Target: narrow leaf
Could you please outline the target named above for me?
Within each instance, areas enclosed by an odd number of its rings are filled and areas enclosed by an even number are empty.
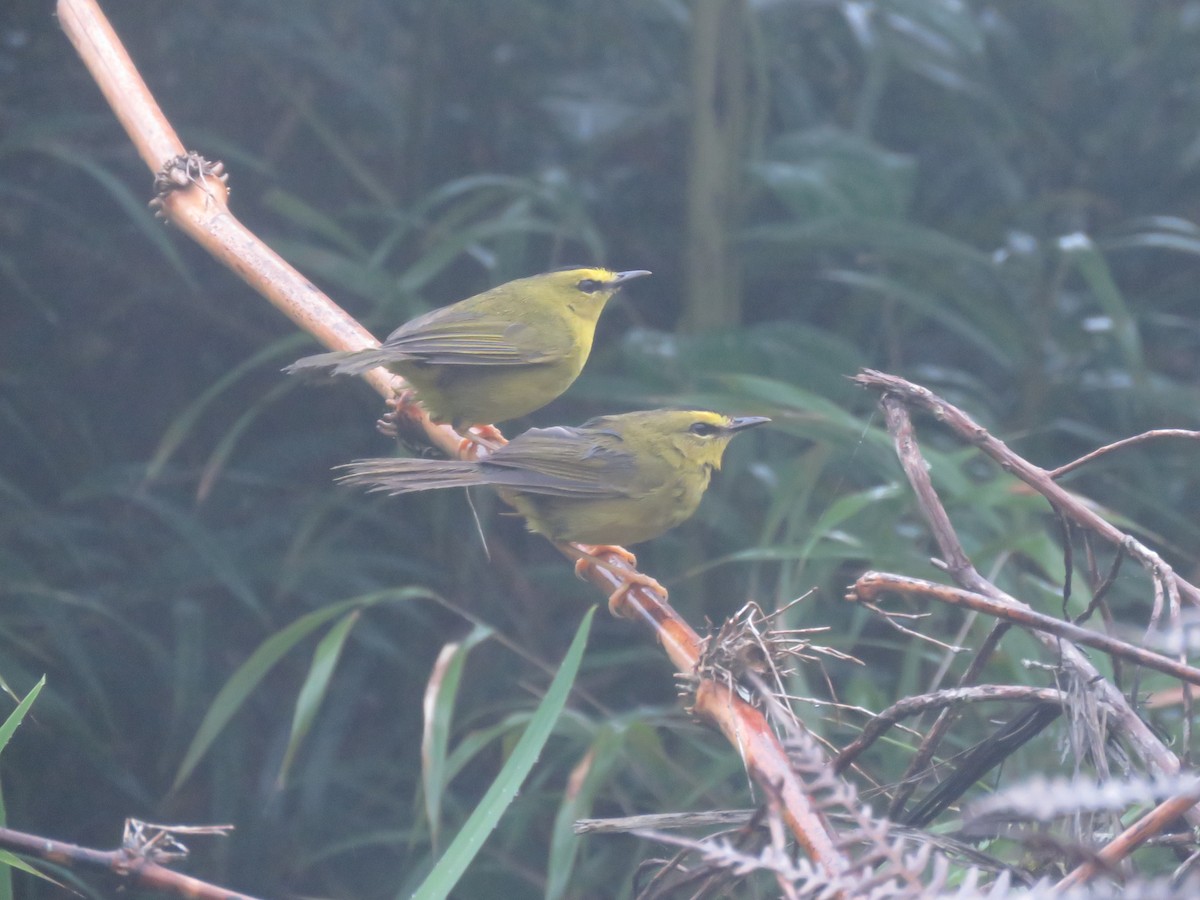
[[[595,796],[620,758],[620,751],[623,744],[622,734],[609,726],[604,726],[599,731],[584,757],[574,768],[555,818],[547,874],[545,897],[549,900],[558,900],[567,894],[581,838],[574,831],[574,822],[590,814]]]
[[[361,610],[356,609],[337,622],[317,645],[309,671],[297,697],[291,732],[276,784],[280,789],[285,785],[287,776],[298,749],[309,732],[316,715],[324,698],[346,640],[351,630],[361,616]]]
[[[413,896],[414,900],[439,900],[448,896],[497,824],[501,816],[514,799],[520,786],[533,768],[563,709],[582,660],[596,607],[592,607],[584,617],[557,673],[525,731],[499,774],[440,860]]]
[[[0,726],[0,753],[4,749],[36,699],[45,684],[45,676],[43,676],[21,701]]]
[[[248,697],[283,656],[316,629],[351,609],[364,608],[386,600],[402,600],[429,594],[414,588],[396,591],[388,591],[343,601],[305,615],[265,641],[230,678],[218,693],[201,723],[181,763],[170,792],[175,792],[191,774],[220,732],[234,715],[240,710]]]
[[[424,727],[422,738],[422,775],[426,812],[434,851],[438,849],[441,818],[441,802],[444,789],[449,780],[447,764],[450,725],[464,666],[471,649],[492,634],[492,629],[477,624],[465,640],[448,644],[440,652],[429,680],[423,700]]]

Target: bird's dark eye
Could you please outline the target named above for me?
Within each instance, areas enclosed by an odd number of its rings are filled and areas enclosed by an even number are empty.
[[[594,279],[583,279],[577,283],[578,290],[584,293],[593,293],[605,287],[605,283]]]
[[[711,436],[715,434],[720,430],[717,426],[704,422],[696,422],[690,426],[689,431],[693,434],[703,437]]]

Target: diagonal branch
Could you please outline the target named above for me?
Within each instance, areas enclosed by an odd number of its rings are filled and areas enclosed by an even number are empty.
[[[1130,446],[1146,443],[1152,440],[1169,437],[1179,437],[1191,440],[1200,440],[1200,431],[1181,429],[1155,429],[1111,443],[1088,453],[1082,457],[1048,472],[1049,477],[1057,479],[1074,470],[1092,462],[1105,455]]]
[[[1200,669],[1105,634],[1086,629],[1067,621],[1039,613],[1023,604],[1015,606],[979,593],[954,588],[925,580],[876,572],[866,572],[848,589],[847,600],[873,602],[882,594],[890,591],[928,599],[977,612],[1021,626],[1046,632],[1166,674],[1188,683],[1200,686]]]
[[[1167,799],[1133,823],[1098,852],[1094,860],[1086,862],[1077,867],[1056,885],[1056,889],[1061,892],[1080,886],[1107,868],[1111,870],[1128,857],[1138,847],[1154,836],[1173,828],[1180,816],[1194,809],[1197,802],[1200,802],[1200,792],[1191,791]]]
[[[197,157],[189,157],[94,0],[58,0],[59,21],[150,169],[177,188],[160,195],[161,214],[331,350],[356,350],[379,345],[371,334],[247,229],[229,211],[225,186],[218,178],[194,178],[188,174]],[[769,796],[778,796],[786,822],[814,863],[830,872],[840,871],[845,865],[822,818],[813,810],[805,789],[762,713],[724,685],[701,679],[693,710],[721,730],[742,755],[747,770]],[[682,673],[694,673],[702,644],[697,632],[667,603],[650,591],[635,585],[619,608],[622,614],[651,629],[674,664]],[[407,412],[435,446],[453,456],[464,442],[452,428],[432,423],[418,407],[410,405]],[[385,399],[408,387],[403,380],[377,368],[363,376]],[[592,565],[585,573],[591,582],[609,594],[620,584],[613,573]],[[604,560],[618,569],[626,564],[610,554]]]

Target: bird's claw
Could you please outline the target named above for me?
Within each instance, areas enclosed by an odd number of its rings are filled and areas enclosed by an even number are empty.
[[[377,430],[386,436],[395,439],[400,439],[400,421],[410,415],[410,409],[416,405],[416,393],[409,388],[398,392],[386,402],[388,410],[376,423]]]
[[[633,617],[627,614],[626,594],[634,587],[647,588],[665,602],[668,595],[667,589],[655,579],[636,570],[636,556],[624,548],[614,545],[579,545],[581,555],[574,564],[577,577],[586,578],[589,568],[599,567],[613,574],[621,583],[610,596],[608,602],[610,613],[616,617]],[[618,565],[605,559],[604,555],[614,557],[626,565]]]

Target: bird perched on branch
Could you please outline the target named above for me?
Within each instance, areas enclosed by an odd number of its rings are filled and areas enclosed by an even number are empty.
[[[514,280],[454,304],[430,311],[397,328],[378,348],[324,353],[303,358],[283,370],[290,373],[327,368],[333,374],[360,374],[380,366],[406,379],[433,420],[460,427],[511,420],[539,409],[563,393],[578,376],[590,352],[598,319],[608,300],[627,282],[652,273],[642,270],[615,272],[600,268],[575,268]]]
[[[490,485],[526,519],[529,529],[554,541],[588,544],[635,544],[655,537],[689,518],[695,511],[731,439],[741,431],[770,421],[764,417],[733,418],[713,412],[663,409],[597,417],[578,427],[533,428],[485,457],[474,461],[395,458],[361,460],[348,464],[339,480],[395,495],[438,488]],[[596,558],[597,548],[589,547],[574,553],[584,564],[597,564],[616,573],[623,583],[610,600],[610,607],[635,582],[662,589],[652,578],[607,566]],[[605,549],[633,559],[618,547]]]

